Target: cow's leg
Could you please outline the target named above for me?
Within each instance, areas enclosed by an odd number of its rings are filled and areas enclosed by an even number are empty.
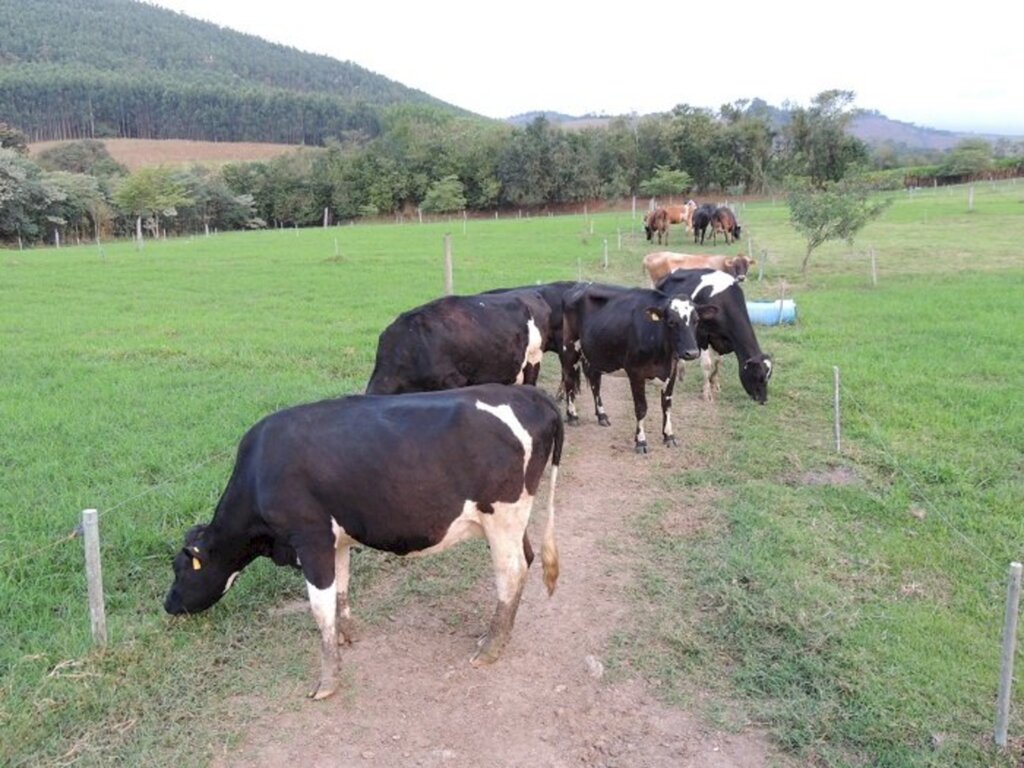
[[[704,400],[710,402],[714,401],[716,393],[720,392],[721,388],[719,377],[720,362],[721,357],[710,348],[701,351],[701,365],[704,376],[704,382],[702,392]]]
[[[601,371],[589,366],[585,366],[585,373],[592,392],[594,402],[595,412],[599,425],[604,426],[610,426],[610,422],[604,408],[600,392],[602,375]]]
[[[677,443],[673,433],[671,414],[671,410],[674,385],[676,381],[677,375],[682,376],[680,365],[678,361],[673,364],[672,371],[667,380],[662,386],[661,397],[661,401],[663,416],[663,444],[672,447],[676,447]]]
[[[350,572],[351,546],[347,543],[342,543],[336,548],[335,561],[336,595],[337,639],[337,645],[352,644],[356,639],[356,632],[355,623],[352,618],[348,598],[348,591]]]
[[[644,425],[647,409],[645,386],[646,382],[642,375],[630,373],[629,378],[634,404],[635,415],[637,424],[635,435],[635,452],[640,453],[647,453],[647,443]]]
[[[336,691],[338,683],[338,664],[337,613],[339,600],[335,572],[334,552],[329,549],[319,548],[312,550],[296,548],[306,580],[311,609],[320,631],[321,639],[321,672],[319,682],[310,693],[310,697],[318,700],[326,698]]]
[[[562,388],[565,395],[566,407],[566,420],[569,425],[579,425],[579,419],[575,405],[575,400],[580,388],[580,374],[579,363],[581,355],[578,340],[574,340],[563,346],[559,356],[562,370]],[[563,332],[563,338],[568,339],[568,335]]]
[[[481,515],[481,522],[489,546],[494,569],[498,600],[488,631],[479,641],[477,651],[470,661],[475,666],[482,666],[494,662],[499,657],[509,638],[525,583],[528,565],[525,549],[527,545],[525,535],[533,500],[532,496],[525,493],[516,503],[493,503],[493,513]]]

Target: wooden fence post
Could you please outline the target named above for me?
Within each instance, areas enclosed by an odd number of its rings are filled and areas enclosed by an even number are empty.
[[[877,286],[878,283],[877,270],[876,254],[874,248],[870,246],[870,256],[871,264],[872,280],[873,286]]]
[[[82,523],[84,535],[87,581],[92,635],[94,642],[101,647],[107,645],[107,638],[99,542],[97,511],[93,509],[87,509],[82,512]]]
[[[444,277],[445,295],[452,295],[453,291],[453,268],[451,242],[451,237],[449,232],[444,235]]]
[[[1003,634],[1000,680],[997,704],[996,726],[994,736],[995,743],[1000,747],[1005,747],[1007,743],[1007,734],[1012,685],[1014,658],[1016,651],[1016,640],[1022,571],[1022,565],[1016,561],[1010,564]]]
[[[834,377],[834,433],[836,452],[841,454],[841,432],[840,409],[840,374],[838,365],[833,367]]]

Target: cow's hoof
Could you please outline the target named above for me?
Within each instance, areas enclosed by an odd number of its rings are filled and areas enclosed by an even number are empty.
[[[676,439],[672,435],[664,437],[664,446],[673,448],[678,447]]]
[[[566,424],[573,426],[579,426],[580,423],[579,416],[569,415],[566,418]]]
[[[337,689],[337,682],[333,679],[329,680],[321,680],[318,684],[309,694],[309,698],[317,701],[325,699],[333,695]]]
[[[648,447],[646,442],[641,443],[639,441],[635,446],[635,452],[638,454],[647,454],[648,450]]]
[[[359,631],[355,621],[350,618],[342,618],[339,622],[338,645],[351,645],[360,639]]]
[[[610,425],[610,421],[606,414],[598,414],[598,422],[600,426],[609,427]]]
[[[497,661],[500,655],[500,650],[492,640],[489,635],[484,635],[478,642],[479,647],[477,651],[471,658],[470,662],[472,666],[477,668],[489,665]]]

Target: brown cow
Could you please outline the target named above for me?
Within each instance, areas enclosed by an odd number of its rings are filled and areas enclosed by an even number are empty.
[[[643,260],[644,268],[650,279],[652,286],[667,274],[679,269],[698,269],[709,268],[728,273],[740,283],[744,280],[750,267],[756,263],[756,259],[749,259],[741,253],[734,257],[723,255],[699,255],[685,254],[666,251],[648,253]]]
[[[644,225],[647,241],[651,242],[654,232],[657,232],[658,244],[662,244],[662,237],[664,234],[664,244],[668,245],[669,215],[665,208],[659,207],[647,214],[644,219]]]
[[[666,206],[665,209],[669,215],[669,224],[684,224],[688,232],[692,227],[692,216],[697,207],[696,201],[690,200],[686,204],[679,206]]]
[[[718,232],[722,232],[725,237],[726,245],[740,238],[740,228],[732,211],[728,207],[722,206],[715,210],[711,217],[712,237],[713,243],[717,241],[717,236]]]

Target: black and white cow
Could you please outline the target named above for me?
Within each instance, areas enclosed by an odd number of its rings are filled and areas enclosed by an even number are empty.
[[[567,421],[578,424],[574,400],[580,389],[579,364],[592,390],[598,422],[605,427],[610,424],[600,396],[601,375],[621,369],[625,371],[630,382],[636,419],[635,449],[639,454],[648,452],[644,423],[647,410],[645,383],[652,378],[662,381],[663,440],[666,445],[675,445],[670,410],[678,360],[694,360],[700,354],[695,336],[699,315],[689,298],[673,298],[657,290],[604,285],[583,284],[566,295],[564,304],[562,368],[563,384],[567,402]]]
[[[701,321],[697,334],[704,376],[703,397],[710,402],[720,389],[719,374],[719,356],[735,351],[738,362],[740,380],[745,390],[752,399],[761,404],[767,401],[767,387],[773,371],[772,359],[761,351],[749,318],[744,295],[735,278],[724,272],[708,269],[676,270],[658,281],[657,288],[667,294],[689,299],[697,306]]]
[[[444,297],[404,312],[380,334],[374,369],[366,389],[367,394],[390,394],[447,389],[485,383],[536,383],[550,324],[550,309],[543,297],[535,291],[508,295],[488,294]]]
[[[401,555],[422,555],[441,551],[472,537],[485,537],[489,545],[498,595],[497,609],[471,663],[478,666],[496,660],[509,638],[533,553],[526,531],[534,498],[549,457],[552,465],[547,518],[541,553],[545,585],[552,594],[558,577],[558,554],[554,536],[554,492],[565,432],[556,403],[540,389],[490,384],[448,391],[387,396],[355,396],[303,405],[274,413],[254,425],[241,440],[233,472],[210,523],[191,527],[173,564],[175,579],[163,604],[170,614],[196,613],[212,606],[228,591],[239,573],[258,556],[270,557],[279,565],[299,565],[305,577],[311,606],[321,634],[322,667],[319,682],[309,695],[321,700],[337,690],[338,645],[351,640],[352,623],[348,601],[350,547],[360,545]]]
[[[549,331],[544,346],[544,351],[560,354],[562,345],[562,333],[563,299],[567,293],[581,284],[576,281],[559,281],[544,284],[532,285],[511,288],[495,289],[485,292],[489,294],[528,296],[535,292],[540,294],[547,303],[550,310],[549,323]]]

